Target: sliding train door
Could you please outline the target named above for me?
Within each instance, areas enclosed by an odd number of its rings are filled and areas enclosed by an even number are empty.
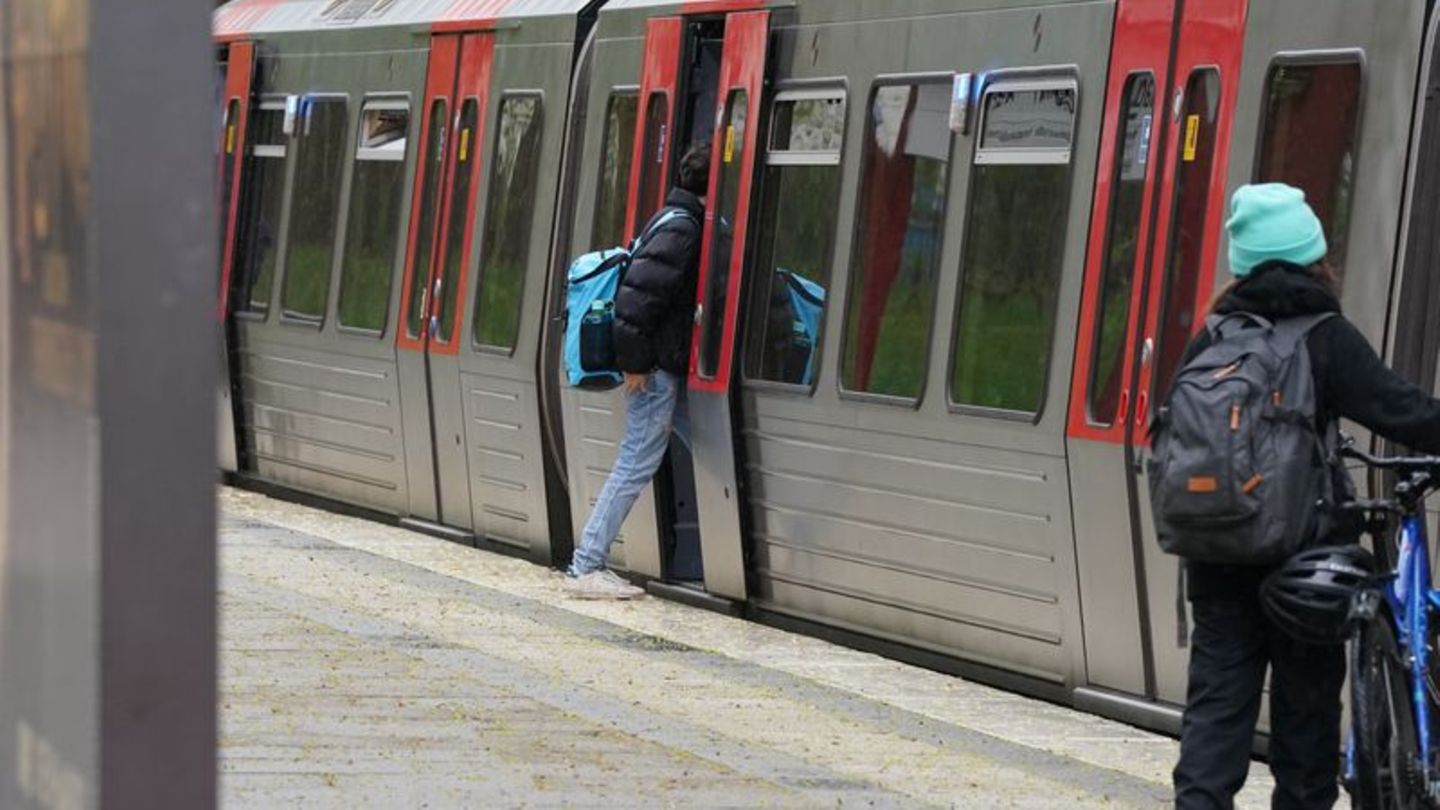
[[[473,528],[463,396],[460,384],[461,304],[465,299],[466,269],[473,246],[473,221],[493,45],[493,33],[437,34],[432,41],[423,110],[420,157],[413,200],[397,342],[410,518],[466,531]]]
[[[234,42],[229,45],[224,65],[226,72],[221,103],[220,134],[217,185],[219,195],[220,227],[220,279],[217,317],[222,326],[218,348],[220,356],[217,405],[217,426],[218,458],[221,470],[235,472],[240,470],[236,426],[238,422],[232,388],[231,363],[226,346],[235,344],[226,339],[228,303],[238,226],[242,174],[247,144],[249,113],[252,91],[255,47],[253,42]]]
[[[1098,181],[1077,366],[1071,404],[1069,449],[1086,631],[1087,681],[1099,690],[1082,690],[1079,700],[1126,700],[1117,693],[1175,704],[1184,701],[1186,655],[1177,640],[1176,606],[1178,572],[1176,560],[1158,551],[1148,505],[1148,425],[1156,400],[1164,397],[1189,337],[1200,324],[1214,284],[1225,199],[1227,161],[1246,19],[1246,0],[1190,0],[1179,6],[1167,0],[1130,0],[1120,4],[1101,176]]]
[[[727,17],[718,88],[707,211],[698,284],[698,303],[688,390],[705,589],[711,594],[743,600],[747,594],[740,517],[741,502],[737,476],[737,449],[731,396],[735,375],[734,364],[752,184],[755,173],[769,26],[769,11],[734,13]]]

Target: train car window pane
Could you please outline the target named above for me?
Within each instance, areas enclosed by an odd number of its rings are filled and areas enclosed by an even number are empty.
[[[282,131],[284,108],[267,105],[252,111],[250,155],[242,184],[242,218],[244,225],[236,247],[235,276],[240,293],[236,298],[244,310],[261,314],[268,310],[277,264],[288,140]]]
[[[541,152],[542,122],[542,99],[536,95],[506,96],[501,105],[497,137],[491,169],[487,216],[483,239],[483,254],[476,300],[473,332],[475,342],[483,347],[512,351],[519,336],[522,298],[537,190]]]
[[[1045,134],[1071,131],[1075,98],[1073,87],[1017,92],[1004,91],[1001,86],[986,95],[983,107],[987,131],[996,112],[1005,111],[1006,146],[978,151],[972,176],[957,321],[952,349],[951,399],[955,404],[1037,414],[1043,405],[1061,276],[1069,204],[1071,171],[1066,150],[1064,163],[1034,154],[1038,138],[1052,148],[1059,136]],[[1020,121],[1033,121],[1034,134],[1019,133]],[[1025,115],[1011,117],[1009,111],[1019,105]]]
[[[1171,213],[1171,225],[1164,282],[1156,366],[1152,381],[1152,398],[1167,390],[1194,329],[1202,249],[1207,232],[1206,213],[1208,207],[1221,86],[1218,72],[1211,67],[1194,71],[1188,80],[1181,122],[1179,160]]]
[[[1049,87],[1035,88],[1014,87],[986,92],[984,100],[984,122],[979,141],[979,149],[1030,150],[1069,149],[1073,132],[1075,91],[1073,87]]]
[[[814,380],[830,277],[831,242],[840,175],[839,164],[845,117],[844,94],[820,95],[808,91],[798,97],[777,96],[772,108],[770,147],[764,179],[756,264],[763,276],[756,280],[751,319],[747,372],[751,378],[809,386]]]
[[[341,326],[380,333],[385,329],[394,267],[403,231],[401,216],[406,169],[405,145],[409,127],[409,111],[405,109],[367,110],[362,116],[362,129],[355,162],[343,252],[338,314]]]
[[[1153,135],[1155,88],[1154,76],[1148,73],[1133,75],[1127,79],[1123,103],[1124,127],[1118,140],[1102,277],[1095,323],[1095,340],[1087,394],[1088,416],[1096,424],[1108,425],[1114,422],[1119,405],[1124,349],[1129,327],[1129,313],[1135,275],[1145,184],[1151,168],[1149,151]]]
[[[614,92],[608,101],[606,119],[602,142],[602,154],[595,211],[593,220],[591,242],[593,248],[598,250],[619,245],[628,240],[624,230],[629,198],[629,187],[633,157],[632,147],[638,112],[638,95],[632,92]]]
[[[238,129],[240,113],[240,101],[232,99],[227,106],[222,124],[221,142],[222,166],[220,181],[221,187],[218,236],[220,241],[220,256],[224,257],[234,181],[234,171],[240,139]]]
[[[456,315],[459,279],[465,265],[465,238],[469,230],[472,213],[470,203],[475,163],[479,145],[474,143],[478,112],[478,100],[470,97],[462,105],[459,128],[455,145],[454,180],[450,205],[440,289],[441,298],[438,337],[440,342],[449,342]]]
[[[407,335],[412,338],[419,337],[424,326],[430,267],[442,184],[440,176],[444,161],[445,145],[449,122],[447,100],[437,98],[431,105],[423,173],[419,196],[420,208],[415,239],[416,244],[411,270],[406,326]]]
[[[947,124],[950,84],[925,83],[877,87],[872,95],[864,144],[856,239],[845,320],[840,383],[848,391],[918,399],[924,386],[936,300],[948,184],[951,132]]]
[[[666,153],[670,115],[669,98],[664,93],[655,92],[650,95],[647,103],[644,146],[642,153],[641,178],[636,202],[635,228],[641,228],[660,207]]]
[[[730,93],[722,126],[721,162],[718,185],[713,203],[716,214],[700,329],[700,350],[698,354],[698,372],[702,377],[713,378],[720,364],[733,249],[733,231],[740,199],[739,189],[741,185],[745,138],[749,122],[747,93],[743,90],[735,90]]]
[[[346,99],[307,99],[299,124],[294,198],[291,210],[282,305],[286,316],[312,320],[321,320],[325,311],[336,244],[335,235],[339,211],[341,178],[344,172],[348,120]]]
[[[1361,67],[1357,60],[1330,64],[1279,64],[1272,66],[1267,83],[1265,118],[1257,176],[1261,182],[1280,181],[1300,188],[1324,226],[1332,265],[1342,266],[1350,217],[1361,85]]]

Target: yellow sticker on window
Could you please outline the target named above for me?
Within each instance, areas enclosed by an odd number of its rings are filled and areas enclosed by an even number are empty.
[[[732,163],[734,156],[735,128],[733,124],[729,124],[726,129],[723,153],[723,162],[727,164]]]
[[[470,144],[471,130],[466,127],[462,132],[459,148],[459,161],[464,163],[468,158],[468,152]]]
[[[1183,150],[1183,162],[1192,162],[1196,159],[1200,122],[1200,116],[1197,114],[1187,116],[1185,139]]]
[[[235,139],[236,129],[234,124],[227,125],[225,153],[227,154],[233,154],[235,145]]]

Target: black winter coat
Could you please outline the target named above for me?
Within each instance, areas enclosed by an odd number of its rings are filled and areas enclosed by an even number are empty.
[[[1387,367],[1357,328],[1341,315],[1318,324],[1306,338],[1316,385],[1318,420],[1322,426],[1337,418],[1349,419],[1386,438],[1422,452],[1440,454],[1440,403]],[[1214,308],[1218,314],[1247,312],[1272,320],[1324,312],[1340,312],[1340,304],[1333,294],[1303,268],[1277,260],[1261,265],[1229,291]],[[1236,570],[1241,567],[1189,563],[1190,591],[1194,597],[1227,589],[1257,587],[1266,569]],[[1211,344],[1209,333],[1203,330],[1189,343],[1184,356],[1186,362]],[[1335,541],[1351,538],[1330,538]]]
[[[691,216],[677,216],[653,231],[636,251],[617,292],[615,302],[614,340],[619,369],[632,373],[649,373],[659,368],[682,377],[687,373],[692,335],[704,208],[699,196],[677,187],[669,192],[665,205],[647,225],[643,235],[666,209],[681,208]]]

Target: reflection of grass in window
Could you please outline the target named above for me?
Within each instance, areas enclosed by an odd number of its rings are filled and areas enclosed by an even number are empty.
[[[1022,411],[1038,411],[1043,394],[1046,361],[1049,354],[1050,330],[1049,315],[1038,310],[1036,297],[1023,292],[1004,296],[968,296],[962,306],[960,348],[952,384],[952,398],[960,403]]]
[[[380,331],[384,329],[386,319],[392,268],[389,261],[375,256],[357,256],[347,261],[348,265],[344,270],[339,307],[340,322],[343,326]]]
[[[330,262],[332,258],[332,252],[328,243],[296,245],[289,252],[283,301],[283,307],[287,312],[314,317],[322,317],[328,293]]]
[[[518,334],[521,312],[521,297],[523,290],[523,268],[497,264],[489,268],[489,277],[483,279],[475,316],[475,340],[479,345],[512,349]]]
[[[868,389],[872,393],[910,397],[919,396],[925,375],[932,303],[928,285],[904,285],[897,283],[892,290],[881,322]]]

